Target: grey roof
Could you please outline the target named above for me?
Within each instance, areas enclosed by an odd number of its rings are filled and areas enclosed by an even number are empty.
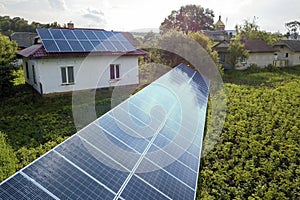
[[[250,53],[260,53],[275,52],[275,49],[267,44],[267,43],[262,40],[258,39],[254,39],[252,40],[245,40],[239,41],[244,44],[245,44],[245,49],[250,51]],[[229,43],[231,42],[227,41],[222,41],[213,47],[213,49],[219,52],[224,52],[224,53],[228,52]]]
[[[245,44],[245,49],[249,50],[251,52],[256,53],[271,52],[275,52],[275,49],[267,44],[267,43],[262,40],[258,39],[253,39],[251,40],[246,40],[241,42]]]
[[[275,46],[279,46],[284,45],[291,49],[291,50],[296,52],[300,52],[300,40],[281,40],[274,45]]]
[[[129,32],[121,32],[126,39],[135,47],[138,47],[140,44],[140,42]]]
[[[26,48],[34,44],[34,40],[37,35],[37,33],[29,32],[15,32],[13,33],[12,33],[10,37],[11,39],[12,40],[17,42],[19,48]]]
[[[208,30],[202,30],[201,32],[207,36],[208,37],[214,40],[215,41],[221,41],[226,40],[228,39],[228,35],[226,31],[224,30],[212,30],[214,31]]]

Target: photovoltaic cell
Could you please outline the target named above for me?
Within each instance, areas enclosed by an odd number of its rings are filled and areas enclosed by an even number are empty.
[[[73,30],[69,29],[37,29],[37,31],[47,52],[89,52],[93,51],[108,52],[127,52],[136,50],[122,34],[118,32],[114,32],[99,30],[77,29]]]
[[[209,80],[197,72],[181,64],[116,107],[31,164],[0,184],[0,199],[121,199],[151,199],[155,200],[166,199],[185,199],[189,200],[195,198],[206,111],[209,89]],[[68,48],[58,41],[65,41],[64,45],[68,44],[64,38],[56,41],[59,48]],[[111,32],[107,37],[113,37]],[[76,36],[69,34],[69,38]],[[69,42],[71,46],[76,44]],[[47,31],[42,33],[47,35]]]

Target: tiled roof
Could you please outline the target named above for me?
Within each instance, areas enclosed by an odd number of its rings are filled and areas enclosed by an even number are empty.
[[[36,33],[28,32],[16,32],[12,34],[11,34],[10,38],[12,38],[10,39],[16,41],[19,47],[22,48],[26,48],[32,45],[33,43],[34,45],[34,40],[37,35]]]
[[[245,49],[250,51],[250,53],[258,53],[275,52],[275,49],[267,44],[267,43],[262,40],[256,39],[254,40],[245,40],[240,42],[244,44],[245,44]],[[219,52],[228,52],[229,42],[225,41],[222,41],[213,47],[213,49]]]
[[[291,49],[291,50],[296,52],[300,52],[300,40],[281,40],[274,45],[275,46],[279,46],[284,45]]]
[[[126,39],[135,47],[138,47],[140,44],[140,42],[129,32],[121,32]]]
[[[144,51],[137,49],[136,51],[126,52],[89,52],[91,53],[85,52],[71,52],[65,53],[61,52],[55,53],[50,53],[46,52],[42,44],[35,44],[37,45],[33,45],[17,53],[17,56],[20,57],[27,57],[39,58],[50,57],[78,57],[97,56],[103,56],[107,55],[112,56],[123,56],[121,55],[130,56],[134,56],[145,55],[148,53]]]
[[[258,39],[254,39],[256,40],[246,40],[241,42],[245,44],[245,49],[249,50],[251,52],[256,53],[271,52],[275,52],[275,49],[267,44],[267,43],[262,40]]]

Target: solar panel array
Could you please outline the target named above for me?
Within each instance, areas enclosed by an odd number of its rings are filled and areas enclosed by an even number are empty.
[[[40,37],[44,47],[47,52],[89,52],[93,51],[102,52],[127,52],[136,50],[129,41],[125,38],[123,34],[119,32],[106,31],[100,30],[76,29],[37,29],[37,32]]]
[[[187,200],[195,198],[206,111],[209,89],[209,81],[197,72],[181,64],[95,121],[49,152],[5,181],[0,184],[0,199],[125,199],[183,199]]]

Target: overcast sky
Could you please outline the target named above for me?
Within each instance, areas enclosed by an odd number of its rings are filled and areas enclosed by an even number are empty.
[[[300,0],[0,0],[0,16],[7,15],[12,17],[19,16],[26,19],[30,22],[34,21],[44,23],[48,23],[56,21],[62,25],[70,21],[74,22],[75,27],[84,27],[103,28],[108,30],[129,31],[146,28],[158,28],[165,18],[170,14],[172,10],[178,10],[182,5],[192,4],[201,5],[202,7],[212,9],[216,16],[215,23],[221,13],[222,19],[228,30],[233,29],[236,24],[242,24],[244,19],[252,21],[255,15],[260,29],[272,32],[279,31],[283,33],[287,31],[283,25],[287,22],[296,20],[300,21]]]

